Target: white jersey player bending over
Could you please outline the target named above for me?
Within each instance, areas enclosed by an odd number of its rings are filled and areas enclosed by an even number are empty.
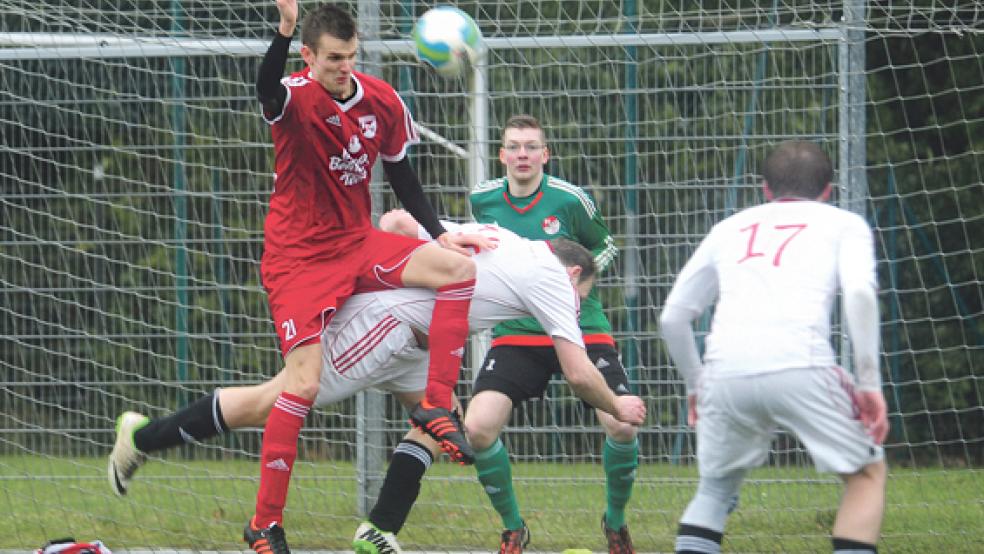
[[[886,471],[881,444],[889,430],[878,365],[879,337],[874,250],[871,229],[860,216],[823,203],[829,194],[832,171],[828,157],[812,142],[791,141],[780,144],[764,164],[765,194],[771,202],[741,211],[714,226],[682,269],[668,297],[660,321],[670,355],[686,381],[690,424],[696,424],[699,483],[696,494],[681,518],[676,544],[677,552],[719,552],[726,520],[747,469],[765,463],[775,428],[782,427],[794,434],[809,451],[818,470],[840,473],[847,485],[832,531],[834,552],[874,552],[882,520]],[[830,342],[830,316],[838,288],[842,291],[844,312],[852,344],[858,384],[837,364]],[[716,305],[702,365],[690,326],[716,299]]]
[[[645,420],[646,407],[640,397],[613,394],[586,354],[578,322],[578,302],[593,287],[594,269],[591,253],[572,241],[529,241],[496,226],[480,224],[447,225],[452,232],[481,233],[498,242],[498,249],[476,253],[476,285],[468,316],[471,331],[487,329],[504,320],[535,316],[552,337],[567,381],[582,399],[625,422],[637,425]],[[315,404],[321,406],[343,400],[364,389],[372,387],[393,393],[408,409],[423,397],[427,376],[426,334],[436,294],[432,290],[408,288],[352,295],[321,336],[323,357],[320,388]],[[201,441],[231,429],[262,426],[284,383],[283,373],[260,385],[220,389],[166,417],[152,420],[134,412],[125,412],[118,418],[116,443],[109,459],[109,481],[116,494],[124,495],[135,472],[146,460],[148,453],[194,441]],[[401,454],[427,463],[440,452],[439,446],[420,430],[411,430],[395,451],[393,464]],[[366,522],[357,534],[391,547],[396,543],[390,533],[382,533]],[[386,496],[387,480],[379,497]]]

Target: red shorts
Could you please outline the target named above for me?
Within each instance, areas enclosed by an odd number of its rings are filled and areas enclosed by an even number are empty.
[[[284,356],[299,345],[317,340],[335,313],[353,292],[402,287],[402,273],[412,253],[427,241],[372,229],[363,235],[350,238],[351,243],[341,252],[322,257],[299,259],[264,254],[261,266],[262,282],[267,293],[270,309]]]

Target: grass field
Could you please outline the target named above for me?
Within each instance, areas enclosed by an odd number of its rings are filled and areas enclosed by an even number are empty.
[[[108,491],[103,458],[73,459],[24,456],[0,458],[0,495],[15,517],[0,518],[0,549],[28,550],[53,537],[73,535],[80,539],[100,538],[112,548],[177,547],[210,550],[239,550],[242,524],[252,512],[257,472],[256,462],[245,460],[203,462],[172,459],[165,463],[151,463],[141,470],[126,499],[118,499]],[[886,519],[880,548],[886,552],[980,552],[984,543],[984,474],[979,470],[923,470],[893,469],[890,475]],[[755,471],[743,489],[739,508],[730,519],[724,549],[735,552],[789,552],[830,551],[827,537],[839,496],[839,482],[805,469],[770,469]],[[557,551],[576,546],[601,551],[606,547],[597,527],[604,504],[601,467],[587,464],[519,464],[514,465],[520,503],[532,532],[534,551]],[[400,538],[403,549],[496,549],[501,525],[470,469],[440,462],[431,469],[417,505]],[[299,463],[286,517],[288,536],[294,549],[346,549],[358,522],[355,475],[350,463]],[[663,465],[642,465],[627,518],[638,550],[648,552],[672,551],[676,523],[696,485],[694,469]]]

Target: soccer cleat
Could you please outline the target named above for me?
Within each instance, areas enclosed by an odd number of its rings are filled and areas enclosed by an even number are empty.
[[[135,431],[145,426],[151,420],[147,417],[135,412],[128,411],[123,413],[117,418],[115,431],[116,437],[114,447],[109,456],[108,465],[108,477],[110,485],[116,495],[122,496],[127,493],[129,483],[135,473],[147,460],[147,456],[135,447],[133,435]]]
[[[250,547],[254,551],[260,554],[290,554],[290,550],[286,540],[284,528],[276,523],[272,523],[265,528],[257,529],[253,528],[253,519],[251,518],[247,523],[244,529],[243,539]]]
[[[608,527],[605,515],[602,516],[602,530],[606,537],[610,554],[636,554],[626,525],[623,524],[618,530],[614,530]]]
[[[531,535],[527,525],[523,522],[522,528],[518,530],[504,530],[502,533],[499,554],[522,554],[524,548],[529,544]]]
[[[410,423],[415,427],[423,431],[440,444],[442,450],[448,454],[453,460],[463,465],[473,464],[475,459],[475,453],[465,436],[460,420],[456,412],[421,401],[415,405],[410,414]]]
[[[401,550],[394,534],[382,531],[370,522],[366,521],[361,524],[356,531],[352,546],[356,554],[403,554]]]

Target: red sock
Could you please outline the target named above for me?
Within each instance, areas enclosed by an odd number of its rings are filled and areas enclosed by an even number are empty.
[[[428,380],[425,395],[426,401],[432,405],[451,409],[453,389],[458,380],[468,332],[468,313],[476,280],[472,279],[438,288],[432,320],[429,330],[429,357]]]
[[[264,431],[261,455],[261,476],[254,520],[254,525],[258,528],[264,528],[275,522],[279,524],[282,522],[291,473],[297,453],[297,440],[305,418],[313,402],[283,391],[277,399],[268,417]]]

